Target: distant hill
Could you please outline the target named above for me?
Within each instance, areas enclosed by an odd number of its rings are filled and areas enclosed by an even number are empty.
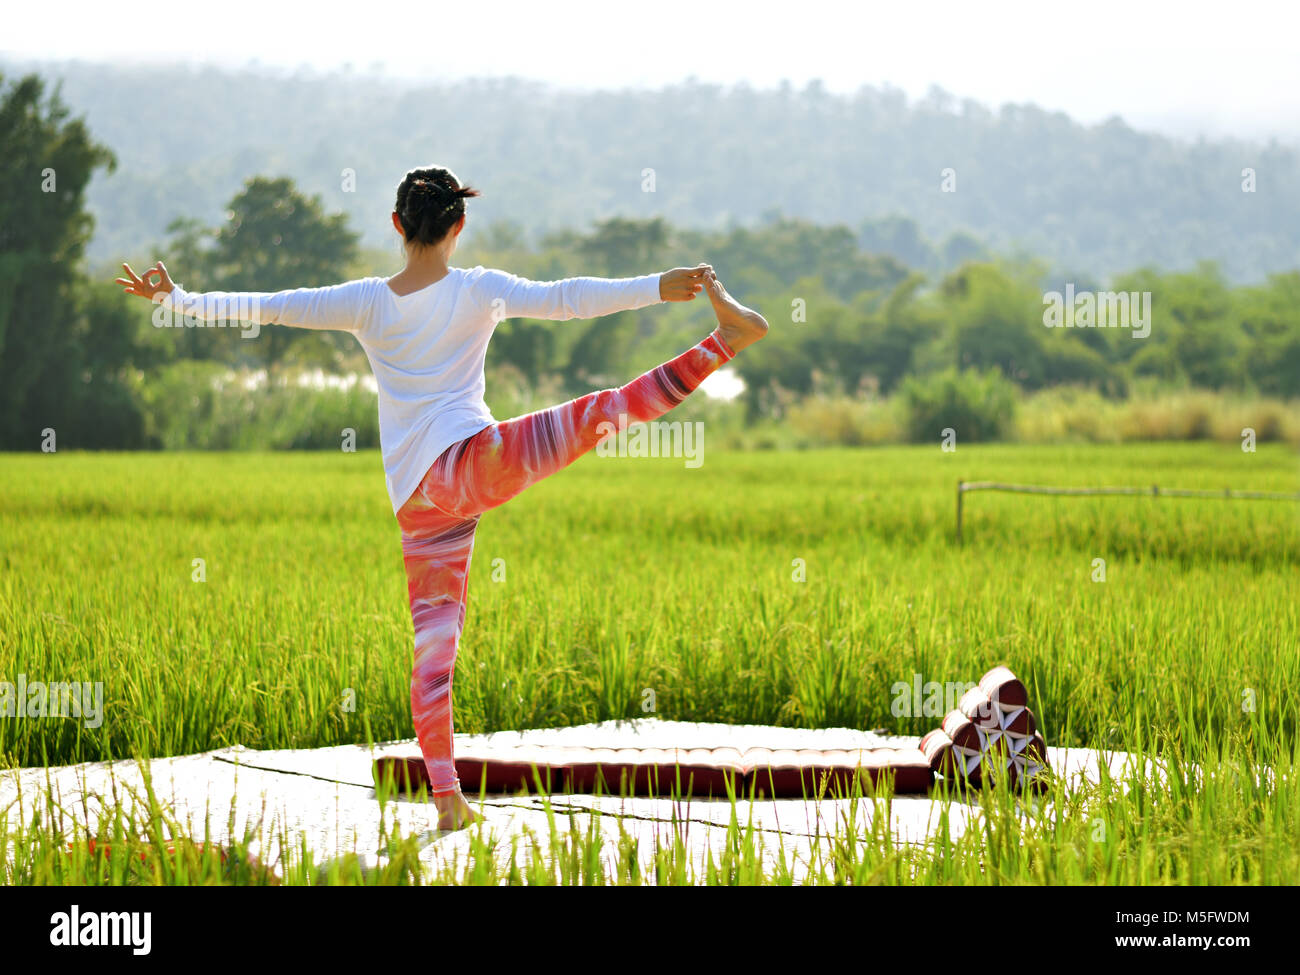
[[[513,221],[531,235],[586,225],[599,218],[664,216],[676,225],[704,227],[754,223],[775,213],[852,227],[864,243],[916,264],[916,252],[959,254],[979,241],[996,249],[1045,256],[1060,271],[1098,277],[1146,264],[1178,269],[1212,258],[1237,282],[1300,266],[1300,153],[1290,147],[1225,141],[1186,143],[1133,130],[1117,118],[1094,127],[1027,105],[992,109],[939,94],[911,103],[899,91],[867,88],[846,97],[816,87],[760,90],[689,83],[657,91],[568,92],[520,80],[476,80],[419,87],[349,74],[294,76],[201,68],[0,61],[6,81],[32,69],[62,84],[62,98],[119,157],[118,171],[94,183],[89,200],[98,222],[91,258],[109,259],[162,239],[167,222],[180,215],[218,223],[224,205],[249,175],[288,175],[332,209],[345,210],[370,246],[393,242],[386,218],[395,185],[407,168],[437,160],[485,192],[473,208],[476,221]],[[1242,169],[1254,169],[1257,192],[1242,192]],[[356,173],[355,193],[340,189],[345,168]],[[955,192],[942,192],[945,169],[955,172]],[[643,192],[646,170],[653,170],[654,192]]]

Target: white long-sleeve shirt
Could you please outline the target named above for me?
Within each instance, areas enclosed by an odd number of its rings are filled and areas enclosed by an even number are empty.
[[[305,288],[272,293],[186,292],[178,285],[159,303],[176,313],[229,323],[237,321],[351,331],[365,350],[377,382],[381,446],[390,500],[396,513],[419,485],[430,466],[446,448],[495,422],[484,400],[484,362],[488,342],[497,322],[518,317],[557,320],[592,318],[659,303],[659,274],[623,279],[581,277],[538,283],[505,272],[477,266],[471,269],[452,268],[444,278],[416,292],[399,297],[381,277],[370,277],[321,288]]]

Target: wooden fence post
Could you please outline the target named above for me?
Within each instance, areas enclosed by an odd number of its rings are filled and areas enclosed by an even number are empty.
[[[959,479],[957,483],[956,504],[956,538],[959,546],[963,544],[963,506],[964,482]]]

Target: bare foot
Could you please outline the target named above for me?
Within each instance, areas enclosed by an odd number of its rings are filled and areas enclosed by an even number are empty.
[[[474,812],[458,788],[455,792],[439,795],[434,795],[430,797],[439,812],[438,829],[457,830],[479,821],[483,818]]]
[[[768,330],[768,323],[759,313],[740,304],[727,292],[711,269],[704,274],[704,286],[719,321],[719,331],[729,347],[736,353],[763,338]]]

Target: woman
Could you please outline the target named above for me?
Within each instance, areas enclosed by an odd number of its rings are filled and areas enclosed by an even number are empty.
[[[352,331],[371,363],[378,385],[381,444],[389,494],[401,532],[415,639],[411,700],[414,722],[442,828],[457,828],[477,818],[461,794],[454,764],[451,684],[458,643],[465,619],[468,572],[475,530],[480,515],[569,464],[598,443],[601,423],[652,421],[677,405],[709,374],[768,331],[765,319],[731,299],[707,264],[625,279],[577,278],[539,283],[480,266],[466,270],[448,265],[465,224],[467,198],[480,195],[446,169],[435,167],[409,171],[398,188],[392,224],[404,242],[406,266],[390,278],[371,277],[332,286],[267,293],[188,293],[173,283],[161,261],[138,277],[125,263],[124,290],[198,319]],[[620,388],[594,392],[564,404],[502,422],[495,421],[484,403],[484,357],[494,325],[506,317],[552,319],[591,318],[666,301],[691,301],[705,289],[717,316],[718,326],[697,345]]]

